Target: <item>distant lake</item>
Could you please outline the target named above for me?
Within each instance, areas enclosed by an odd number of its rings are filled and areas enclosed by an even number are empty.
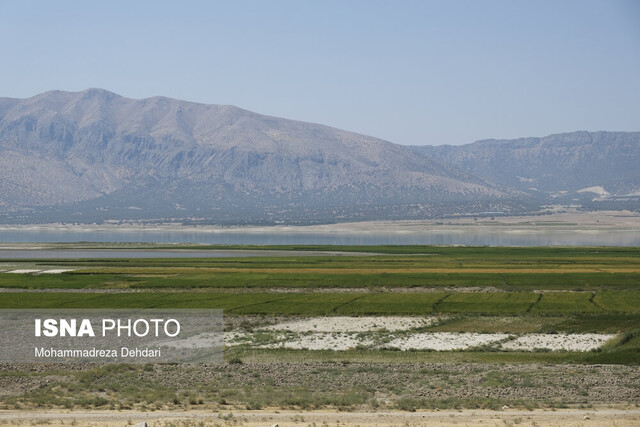
[[[299,245],[306,244],[329,245],[456,245],[481,246],[640,246],[640,230],[582,230],[546,228],[517,230],[504,227],[471,228],[467,229],[442,227],[434,229],[390,232],[363,231],[343,232],[322,232],[292,231],[282,232],[260,231],[201,231],[179,230],[175,231],[141,230],[50,230],[27,229],[23,230],[0,229],[0,242],[21,242],[26,243],[47,242],[142,242],[220,244],[281,245]]]
[[[140,250],[122,250],[118,249],[112,250],[69,250],[65,249],[53,250],[48,249],[44,250],[0,250],[0,259],[28,259],[32,260],[41,259],[110,259],[125,258],[129,259],[134,258],[210,258],[233,257],[247,257],[256,256],[255,252],[265,252],[257,255],[268,256],[271,251],[255,251],[247,253],[243,253],[243,251],[232,252],[218,251],[198,251],[160,250],[156,251]]]

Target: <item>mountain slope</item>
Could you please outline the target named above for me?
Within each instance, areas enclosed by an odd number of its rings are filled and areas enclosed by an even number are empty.
[[[485,140],[461,146],[413,147],[415,151],[449,164],[494,183],[516,188],[520,190],[546,193],[551,195],[568,194],[571,198],[582,194],[591,197],[598,196],[621,197],[632,195],[640,195],[640,132],[581,132],[551,135],[543,138],[525,138],[513,140]]]
[[[0,210],[6,214],[6,221],[77,218],[80,222],[113,218],[200,217],[218,221],[288,220],[292,218],[320,220],[321,215],[353,219],[375,217],[420,217],[464,210],[522,209],[517,191],[494,185],[423,155],[417,156],[410,149],[378,139],[319,125],[260,115],[231,106],[197,104],[161,97],[133,100],[99,89],[90,89],[79,93],[52,91],[27,99],[0,99]]]

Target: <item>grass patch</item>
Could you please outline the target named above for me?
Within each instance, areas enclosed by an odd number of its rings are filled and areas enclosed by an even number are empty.
[[[494,287],[509,291],[552,290],[636,290],[640,288],[640,248],[521,248],[402,246],[236,246],[138,245],[146,249],[181,248],[206,249],[243,249],[260,250],[271,249],[297,251],[370,251],[378,256],[292,256],[278,257],[103,259],[0,260],[0,262],[14,265],[27,263],[35,268],[76,268],[77,270],[57,275],[17,274],[0,274],[1,287],[45,289],[116,288],[158,289],[167,288],[318,288],[439,287]],[[112,246],[93,244],[68,244],[60,248],[98,248]]]
[[[382,294],[365,294],[337,308],[335,312],[339,314],[348,315],[386,315],[419,314],[428,314],[433,313],[434,307],[437,303],[449,294],[443,293],[435,293],[399,294],[386,293]]]
[[[328,315],[360,315],[369,314],[390,315],[394,314],[423,315],[434,313],[509,315],[521,314],[556,315],[615,313],[617,308],[614,301],[607,302],[612,311],[606,311],[592,302],[593,294],[589,292],[573,293],[547,293],[542,295],[534,293],[369,293],[318,293],[314,294],[260,293],[170,292],[153,292],[90,294],[57,292],[53,293],[30,293],[16,292],[3,294],[0,304],[0,308],[214,308],[223,309],[226,315],[300,315],[305,316]],[[624,312],[629,309],[625,304],[619,310]]]
[[[516,316],[482,316],[480,315],[466,316],[457,316],[446,319],[434,326],[427,328],[431,332],[465,332],[488,333],[534,333],[552,329],[558,324],[566,320],[566,318],[561,316],[536,316],[532,315]]]
[[[632,331],[638,328],[638,316],[634,315],[613,313],[601,313],[595,314],[582,313],[578,314],[573,314],[565,316],[563,320],[554,324],[545,325],[540,332],[545,333],[553,333],[557,332],[568,333],[595,333],[612,334]]]
[[[532,307],[531,312],[534,313],[592,313],[603,312],[603,309],[593,303],[594,294],[590,292],[550,292],[542,295],[540,301]]]
[[[455,293],[444,299],[437,307],[438,312],[447,313],[477,313],[500,314],[510,314],[525,313],[538,299],[538,295],[533,293]]]
[[[593,299],[593,303],[604,310],[640,314],[640,292],[624,292],[609,291],[605,292],[598,292]]]

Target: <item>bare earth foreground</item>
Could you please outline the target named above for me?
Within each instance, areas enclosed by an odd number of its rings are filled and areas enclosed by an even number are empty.
[[[283,363],[142,366],[138,369],[79,365],[3,364],[0,368],[6,374],[0,378],[0,397],[6,404],[0,412],[0,425],[45,425],[122,426],[146,422],[150,426],[333,426],[501,425],[625,426],[640,425],[640,392],[637,386],[640,372],[636,366],[606,365],[500,364],[418,364],[314,363],[289,364]],[[67,409],[46,409],[46,398],[83,398],[85,387],[103,389],[104,394],[115,406],[105,401],[104,409],[83,408],[81,401]],[[123,406],[130,397],[126,390],[133,384],[136,393],[151,393],[155,390],[177,391],[178,404],[141,407],[135,404]],[[315,399],[336,399],[350,393],[354,396],[364,396],[362,401],[342,408],[312,410],[293,402],[305,395],[303,390],[314,390]],[[484,400],[494,402],[493,409],[450,409],[454,398],[464,407]],[[415,398],[437,403],[428,410],[401,407],[402,403]],[[194,389],[201,402],[182,397],[179,391],[186,388]],[[254,410],[247,410],[245,402],[261,400],[272,402]],[[282,402],[274,400],[280,392]]]
[[[180,413],[159,411],[155,412],[124,412],[105,411],[83,412],[32,412],[0,411],[0,426],[67,425],[75,425],[103,427],[125,426],[145,422],[150,426],[245,426],[249,427],[268,426],[359,426],[363,427],[400,426],[511,426],[515,425],[530,426],[637,426],[640,422],[640,409],[607,409],[543,411],[539,410],[527,411],[506,409],[501,411],[478,410],[411,412],[344,412],[322,411],[244,411],[232,413],[214,413],[202,411],[192,411]]]

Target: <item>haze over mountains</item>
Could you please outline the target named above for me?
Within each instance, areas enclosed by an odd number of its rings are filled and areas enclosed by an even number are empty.
[[[485,140],[462,146],[434,146],[415,147],[416,151],[462,169],[487,180],[524,191],[541,193],[558,197],[564,193],[573,197],[581,193],[589,193],[612,197],[628,197],[640,195],[640,132],[587,132],[583,131],[549,136],[542,138],[524,138],[513,140]]]
[[[289,222],[306,223],[352,220],[429,218],[453,214],[479,214],[483,212],[502,212],[509,214],[534,211],[550,201],[626,203],[636,207],[640,194],[640,133],[585,132],[509,141],[483,141],[459,147],[408,147],[325,126],[265,116],[230,106],[198,104],[161,97],[132,100],[98,88],[75,93],[54,91],[26,99],[0,98],[0,221],[6,223],[43,222],[100,222],[106,220],[146,219],[228,224]]]

